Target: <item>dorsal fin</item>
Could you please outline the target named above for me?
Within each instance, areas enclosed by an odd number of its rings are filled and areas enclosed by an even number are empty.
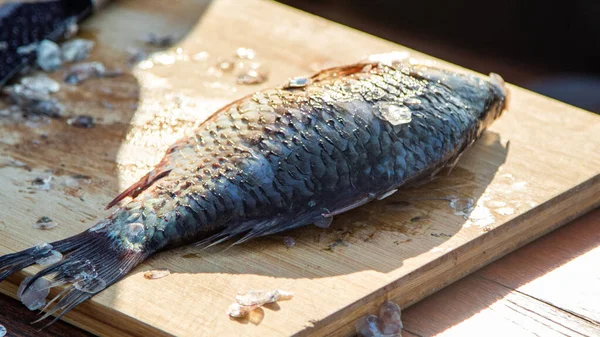
[[[153,183],[163,177],[164,177],[170,173],[171,169],[159,171],[156,170],[161,168],[157,166],[156,168],[148,173],[144,176],[137,182],[132,185],[121,193],[110,202],[106,207],[106,209],[109,209],[128,196],[134,198],[147,188]]]
[[[365,62],[355,64],[330,68],[322,70],[317,73],[311,77],[312,81],[317,82],[325,80],[336,77],[346,76],[357,73],[365,71],[365,67],[373,66],[372,67],[377,66],[377,63]]]

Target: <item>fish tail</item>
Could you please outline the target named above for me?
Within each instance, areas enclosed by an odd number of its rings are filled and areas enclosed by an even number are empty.
[[[39,260],[50,256],[51,252],[56,245],[57,249],[60,245],[64,251],[68,251],[74,247],[79,246],[78,242],[82,241],[82,233],[67,239],[55,242],[51,244],[42,244],[16,253],[0,256],[0,283],[8,277],[16,272],[34,264]]]
[[[46,304],[43,309],[45,313],[35,324],[54,314],[54,319],[43,328],[51,325],[76,306],[119,280],[138,264],[150,255],[142,250],[126,249],[116,244],[114,238],[101,231],[97,232],[91,229],[66,239],[46,244],[39,245],[19,252],[0,257],[0,282],[14,273],[35,263],[40,263],[44,259],[56,257],[49,266],[23,281],[18,294],[25,305],[25,300],[41,304],[30,309],[38,309],[45,305],[45,299],[51,287],[64,286],[63,290]]]

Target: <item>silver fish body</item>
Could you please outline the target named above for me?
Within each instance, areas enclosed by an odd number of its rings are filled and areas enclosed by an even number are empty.
[[[236,243],[310,224],[327,225],[335,215],[389,194],[401,186],[429,179],[460,156],[505,109],[508,100],[506,87],[499,75],[491,74],[489,80],[437,69],[399,64],[361,63],[322,71],[310,78],[293,80],[285,86],[262,91],[234,102],[219,110],[203,123],[193,137],[182,139],[170,147],[162,161],[153,170],[111,202],[110,207],[127,197],[132,199],[94,227],[73,237],[51,244],[54,250],[69,254],[65,259],[45,269],[28,281],[28,287],[39,277],[49,275],[56,281],[90,286],[86,292],[77,287],[64,295],[48,313],[62,315],[73,307],[122,277],[140,262],[157,251],[196,242],[211,245],[236,237]],[[49,253],[32,249],[0,257],[0,280]]]

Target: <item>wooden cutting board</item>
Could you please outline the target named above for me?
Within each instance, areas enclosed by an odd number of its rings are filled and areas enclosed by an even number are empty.
[[[600,204],[600,117],[512,86],[511,108],[462,158],[452,173],[418,189],[407,190],[337,217],[330,229],[308,227],[227,249],[227,244],[204,251],[193,247],[177,249],[157,255],[135,269],[128,277],[88,301],[66,316],[65,320],[99,335],[122,336],[174,335],[183,336],[343,336],[353,334],[356,318],[374,311],[387,297],[406,307],[442,287]],[[80,232],[108,213],[102,209],[112,198],[157,163],[167,146],[225,103],[265,87],[285,83],[290,76],[308,75],[321,68],[362,60],[369,54],[397,51],[460,71],[467,71],[382,40],[269,1],[234,0],[188,1],[129,0],[115,2],[86,22],[79,35],[97,41],[90,59],[103,62],[109,68],[126,68],[127,48],[144,46],[139,39],[148,33],[172,33],[181,38],[173,47],[142,62],[121,77],[92,79],[78,86],[64,85],[55,96],[75,114],[90,114],[98,119],[96,127],[87,130],[67,125],[64,120],[51,120],[48,124],[17,121],[0,117],[0,255],[18,251],[36,244],[57,240]],[[295,292],[295,298],[261,310],[246,321],[231,321],[224,313],[238,291],[275,288]],[[269,73],[268,81],[257,85],[238,85],[234,73],[218,70],[217,63],[233,59],[239,47],[254,49],[256,58]],[[15,297],[16,285],[39,267],[32,267],[1,284],[2,291]],[[144,271],[154,268],[169,268],[172,274],[156,281],[143,278]],[[42,231],[31,226],[40,216],[48,216],[59,224],[54,229]],[[41,190],[30,181],[52,174],[50,190]],[[297,243],[289,249],[283,244],[283,234],[293,237]],[[60,70],[50,76],[60,81],[65,71]],[[15,165],[15,160],[22,161],[26,166]],[[475,207],[468,209],[470,199]]]

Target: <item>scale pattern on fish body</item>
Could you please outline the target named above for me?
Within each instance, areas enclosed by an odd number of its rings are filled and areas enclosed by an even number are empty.
[[[294,80],[294,84],[262,91],[234,102],[219,110],[200,126],[193,137],[181,139],[168,149],[164,158],[154,169],[110,203],[109,207],[128,197],[132,199],[94,227],[76,236],[51,244],[56,252],[73,252],[61,261],[40,272],[37,276],[52,275],[55,281],[86,283],[107,286],[115,282],[148,256],[160,250],[197,242],[209,246],[236,237],[236,243],[313,223],[328,224],[331,217],[380,197],[385,197],[400,186],[429,180],[444,167],[453,163],[506,108],[507,90],[500,76],[492,74],[489,80],[437,69],[399,64],[360,63],[354,65],[328,69],[302,81]],[[0,257],[0,280],[44,256],[30,250]],[[52,310],[62,310],[61,315],[94,294],[84,293],[79,286],[62,297]],[[79,263],[94,271],[78,278]]]

